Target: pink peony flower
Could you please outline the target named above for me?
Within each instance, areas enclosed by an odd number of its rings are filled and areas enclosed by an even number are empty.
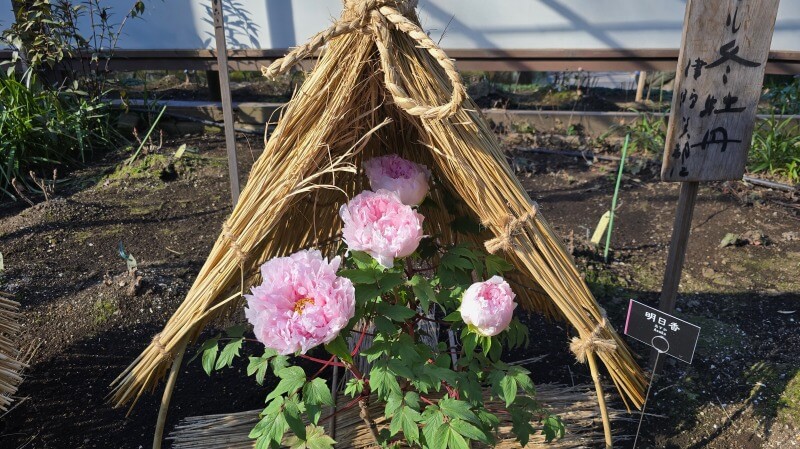
[[[494,276],[488,280],[472,284],[464,293],[460,310],[463,321],[472,327],[480,334],[488,337],[496,335],[505,330],[509,325],[512,319],[513,311],[517,305],[514,301],[515,295],[506,281],[498,276]]]
[[[396,193],[403,204],[414,206],[422,203],[429,190],[430,171],[424,166],[404,159],[395,154],[377,157],[364,162],[364,168],[369,179],[371,187],[374,191],[384,189]]]
[[[355,197],[347,204],[340,207],[340,215],[344,223],[343,238],[350,250],[367,252],[383,266],[389,268],[393,266],[395,258],[401,258],[409,256],[416,250],[423,235],[422,224],[424,217],[400,201],[396,194],[385,190],[380,190],[376,192],[364,191]]]
[[[253,324],[256,338],[266,346],[283,355],[303,353],[314,347],[332,341],[355,314],[355,290],[351,280],[336,275],[341,260],[337,256],[329,262],[316,250],[303,250],[286,257],[280,257],[268,261],[261,266],[262,284],[252,288],[252,295],[244,295],[247,301],[246,318]]]

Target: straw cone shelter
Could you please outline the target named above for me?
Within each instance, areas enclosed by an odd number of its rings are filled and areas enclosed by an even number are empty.
[[[193,341],[209,321],[241,305],[240,289],[257,281],[258,265],[271,258],[289,254],[301,248],[316,247],[331,255],[336,249],[340,232],[339,206],[369,186],[357,169],[362,160],[390,152],[428,166],[434,175],[433,200],[450,208],[426,215],[426,233],[448,243],[475,238],[489,250],[503,255],[516,266],[519,274],[513,278],[522,308],[568,321],[578,334],[572,346],[579,358],[588,361],[596,373],[595,357],[599,357],[628,407],[641,407],[646,381],[625,344],[608,323],[562,243],[511,171],[497,140],[473,101],[468,98],[453,63],[420,28],[412,0],[346,0],[342,18],[263,72],[273,78],[319,50],[321,58],[286,107],[262,154],[252,169],[248,182],[185,301],[140,355],[113,383],[112,401],[118,406],[136,401],[145,391],[152,390],[182,355],[186,344]],[[486,231],[478,238],[453,234],[451,223],[457,216],[468,216],[484,225]]]
[[[8,298],[0,291],[0,411],[7,411],[9,406],[12,402],[12,398],[22,380],[21,372],[25,365],[21,360],[22,356],[17,345],[17,337],[21,329],[19,322],[19,303]]]
[[[558,415],[565,423],[566,432],[564,437],[548,443],[542,433],[533,434],[525,449],[545,448],[554,449],[568,449],[598,447],[603,444],[604,436],[597,429],[598,408],[595,393],[589,385],[568,386],[553,384],[537,385],[536,399],[547,407],[549,412]],[[259,420],[259,410],[235,413],[189,417],[181,420],[167,438],[172,441],[172,449],[253,449],[255,441],[247,436]],[[338,414],[334,425],[329,421],[322,423],[327,435],[333,435],[339,447],[366,449],[374,446],[374,440],[369,431],[364,425],[356,407]],[[508,416],[500,415],[501,421],[496,448],[501,449],[519,448],[520,444],[511,434],[511,423]],[[378,401],[370,401],[371,415],[378,417],[376,424],[381,429],[389,425],[382,416],[384,406]],[[491,409],[502,409],[504,404],[495,400],[487,400],[486,406]],[[624,411],[610,410],[611,417],[616,420],[625,420]],[[337,403],[345,403],[349,398],[341,395]],[[626,439],[621,435],[617,435],[615,441]],[[474,447],[487,447],[477,442]]]

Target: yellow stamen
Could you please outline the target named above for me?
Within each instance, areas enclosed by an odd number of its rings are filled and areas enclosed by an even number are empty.
[[[314,299],[306,297],[307,298],[302,298],[298,300],[295,304],[294,309],[295,312],[301,315],[304,309],[307,305],[312,304],[314,303]]]

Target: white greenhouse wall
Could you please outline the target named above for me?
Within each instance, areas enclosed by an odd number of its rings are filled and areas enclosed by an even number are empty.
[[[419,9],[422,25],[445,49],[673,49],[679,47],[685,0],[421,0]],[[342,0],[224,0],[229,48],[285,48],[300,44],[313,34],[328,26],[340,13]],[[213,28],[209,1],[193,0],[146,0],[146,11],[142,19],[129,21],[119,42],[119,49],[208,49],[214,47]],[[780,5],[772,50],[800,51],[800,0],[783,0]],[[111,6],[117,20],[133,4],[133,0],[102,0]],[[0,30],[13,20],[10,0],[0,0]]]

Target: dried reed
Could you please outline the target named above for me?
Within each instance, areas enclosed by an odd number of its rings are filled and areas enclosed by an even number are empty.
[[[603,442],[603,435],[598,430],[598,413],[596,397],[590,386],[577,386],[573,387],[551,384],[537,385],[536,398],[552,413],[558,414],[564,421],[566,429],[565,437],[547,444],[542,434],[532,435],[527,448],[550,448],[557,449],[597,447]],[[258,421],[259,410],[245,412],[191,417],[181,420],[167,438],[172,441],[172,449],[252,449],[256,440],[248,438],[248,434]],[[339,413],[336,418],[336,434],[337,447],[356,449],[374,447],[374,440],[364,425],[356,407]],[[511,434],[510,416],[500,414],[501,424],[496,448],[507,449],[521,447]],[[373,400],[371,407],[371,416],[382,416],[375,421],[380,428],[387,425],[383,412],[383,404]],[[611,410],[612,417],[616,420],[627,420],[623,411]],[[491,400],[486,403],[487,408],[503,409],[503,403]],[[346,403],[348,398],[341,395],[337,403]],[[625,436],[617,436],[616,441],[623,440]],[[485,447],[476,443],[475,447]],[[330,436],[330,429],[326,429]]]
[[[6,411],[13,400],[12,396],[16,393],[18,385],[22,382],[21,372],[26,364],[21,360],[21,356],[16,340],[21,330],[19,319],[20,315],[18,311],[20,304],[0,294],[0,411]]]
[[[243,278],[255,283],[259,263],[315,244],[330,254],[335,250],[341,225],[337,212],[339,205],[366,187],[355,169],[363,158],[393,152],[429,166],[438,182],[437,188],[462,201],[459,214],[471,216],[484,224],[490,249],[503,251],[521,272],[515,278],[522,307],[565,319],[576,329],[587,357],[600,356],[627,406],[641,407],[646,380],[625,344],[608,324],[561,242],[513,174],[496,139],[476,105],[467,96],[452,63],[419,27],[412,0],[346,0],[343,18],[264,72],[272,77],[327,43],[319,61],[287,106],[260,159],[255,163],[240,199],[182,305],[144,351],[112,384],[113,403],[118,406],[137,399],[147,390],[154,389],[169,368],[175,355],[190,341],[194,340],[207,322],[239,302],[219,300],[239,289]],[[443,211],[426,216],[427,232],[451,243],[457,238],[450,230],[451,214]]]

